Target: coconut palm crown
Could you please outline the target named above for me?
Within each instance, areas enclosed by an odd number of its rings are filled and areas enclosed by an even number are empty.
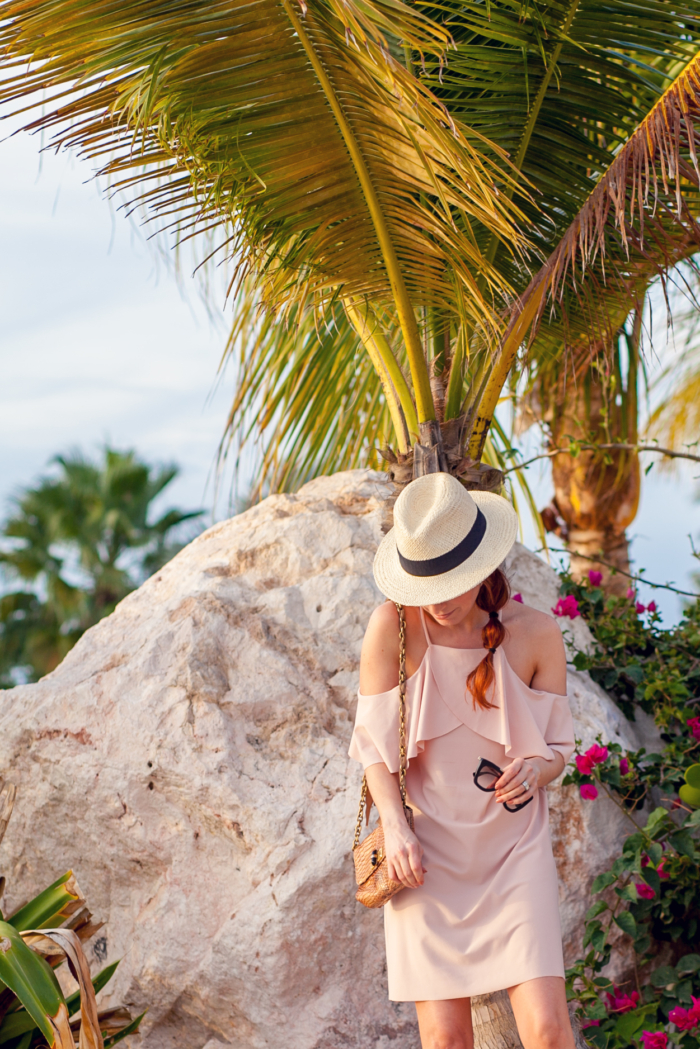
[[[495,483],[479,466],[500,394],[529,331],[529,361],[568,360],[573,373],[605,345],[653,277],[696,251],[699,3],[577,1],[524,3],[502,0],[434,5],[330,0],[258,0],[254,3],[111,0],[1,0],[0,42],[5,67],[0,97],[9,109],[44,107],[27,124],[97,163],[113,188],[145,206],[152,221],[182,238],[215,228],[236,266],[236,291],[254,291],[257,314],[242,310],[256,336],[243,351],[242,390],[231,425],[241,427],[277,354],[284,412],[265,411],[301,469],[316,456],[371,445],[378,412],[393,430],[395,473],[400,480],[428,469],[450,469],[474,485]],[[297,380],[322,359],[328,383],[309,400]],[[363,441],[350,436],[357,417]]]

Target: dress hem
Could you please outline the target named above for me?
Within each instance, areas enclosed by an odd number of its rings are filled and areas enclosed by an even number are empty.
[[[534,979],[555,977],[565,980],[563,969],[559,968],[557,972],[548,971],[540,972],[521,977],[514,981],[494,987],[492,986],[436,996],[410,997],[396,997],[388,996],[389,1001],[397,1002],[442,1001],[476,997],[494,993],[516,986]]]

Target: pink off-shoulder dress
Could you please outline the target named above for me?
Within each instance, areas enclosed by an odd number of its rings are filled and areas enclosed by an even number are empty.
[[[442,1000],[490,993],[540,976],[564,976],[556,873],[549,832],[546,790],[538,789],[533,802],[517,813],[508,813],[493,796],[476,788],[472,777],[482,756],[502,767],[518,756],[552,758],[557,750],[568,760],[574,748],[573,722],[566,697],[529,688],[512,670],[501,647],[494,656],[496,677],[491,710],[475,709],[465,686],[468,675],[484,656],[484,650],[450,648],[432,644],[421,609],[428,647],[420,667],[407,681],[408,795],[415,817],[415,831],[424,849],[425,882],[420,888],[402,890],[384,908],[389,997],[393,1001]],[[372,697],[360,694],[349,755],[367,767],[383,761],[391,772],[398,772],[398,688]]]

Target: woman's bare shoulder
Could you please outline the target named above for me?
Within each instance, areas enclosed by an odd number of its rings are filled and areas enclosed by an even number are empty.
[[[544,643],[549,645],[553,643],[564,646],[560,629],[555,619],[552,615],[542,612],[524,603],[509,600],[502,613],[502,620],[513,640],[524,641],[535,644]]]
[[[368,624],[365,636],[365,640],[372,639],[383,640],[397,637],[399,626],[398,612],[394,602],[386,601],[372,611]]]

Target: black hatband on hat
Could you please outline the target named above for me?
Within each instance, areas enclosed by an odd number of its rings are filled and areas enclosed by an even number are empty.
[[[486,531],[486,519],[480,508],[477,507],[477,515],[471,528],[465,537],[454,548],[439,556],[423,560],[411,560],[403,556],[397,546],[397,551],[401,567],[409,574],[413,576],[426,577],[441,575],[457,567],[469,558],[476,550],[480,544]]]

